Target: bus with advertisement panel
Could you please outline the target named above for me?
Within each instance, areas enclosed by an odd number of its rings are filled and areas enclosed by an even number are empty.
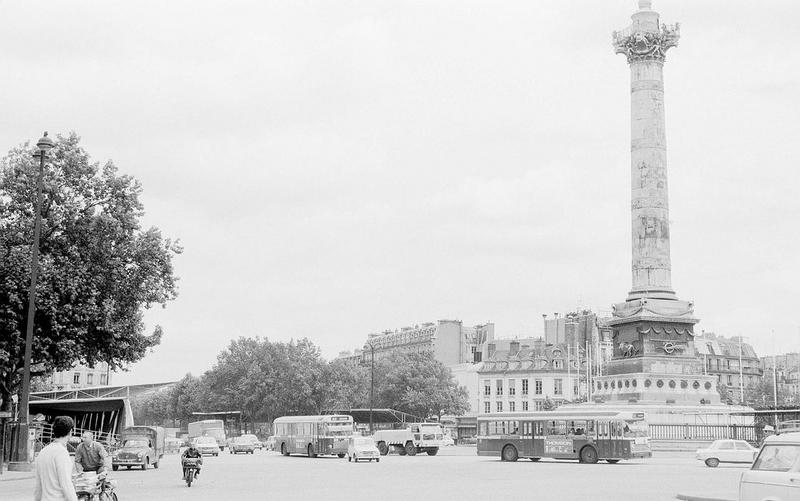
[[[291,454],[305,454],[309,457],[316,457],[320,455],[336,455],[342,459],[347,452],[348,439],[354,432],[354,424],[352,416],[344,415],[318,415],[316,416],[286,416],[275,419],[273,424],[275,441],[275,450],[279,450],[285,457]]]
[[[542,458],[550,458],[593,463],[603,460],[611,463],[634,458],[647,458],[652,456],[647,423],[643,412],[594,411],[554,411],[486,414],[478,416],[477,454],[483,456],[498,456],[504,461],[515,461],[521,457],[537,461]]]

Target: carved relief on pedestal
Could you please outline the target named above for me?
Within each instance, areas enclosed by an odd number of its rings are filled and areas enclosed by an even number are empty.
[[[680,36],[679,25],[677,22],[674,26],[661,25],[659,31],[641,31],[630,28],[612,33],[613,42],[616,53],[626,55],[629,63],[645,61],[653,61],[664,62],[666,53],[669,48],[677,46]]]

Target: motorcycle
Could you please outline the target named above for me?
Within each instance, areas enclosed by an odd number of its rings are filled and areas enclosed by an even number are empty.
[[[97,472],[84,472],[73,476],[73,482],[76,492],[79,501],[118,501],[118,497],[114,491],[116,485],[114,480],[108,478],[107,472],[95,473]]]
[[[188,487],[191,487],[193,481],[194,481],[196,474],[199,469],[200,458],[185,458],[182,460],[182,464],[184,472],[184,479]]]

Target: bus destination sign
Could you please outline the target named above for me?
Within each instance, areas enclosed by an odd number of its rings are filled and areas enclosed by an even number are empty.
[[[561,436],[546,436],[544,440],[544,450],[545,454],[573,454],[573,440],[569,438]]]

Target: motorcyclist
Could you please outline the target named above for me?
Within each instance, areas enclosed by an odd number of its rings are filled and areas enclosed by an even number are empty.
[[[94,441],[93,432],[89,431],[85,431],[82,435],[82,442],[77,448],[75,454],[75,467],[78,472],[95,472],[100,473],[108,469],[112,460],[101,443]]]
[[[187,471],[186,466],[186,459],[193,458],[197,458],[195,476],[199,476],[202,464],[202,455],[198,449],[192,444],[182,453],[181,458],[183,470],[183,477],[185,480]]]

